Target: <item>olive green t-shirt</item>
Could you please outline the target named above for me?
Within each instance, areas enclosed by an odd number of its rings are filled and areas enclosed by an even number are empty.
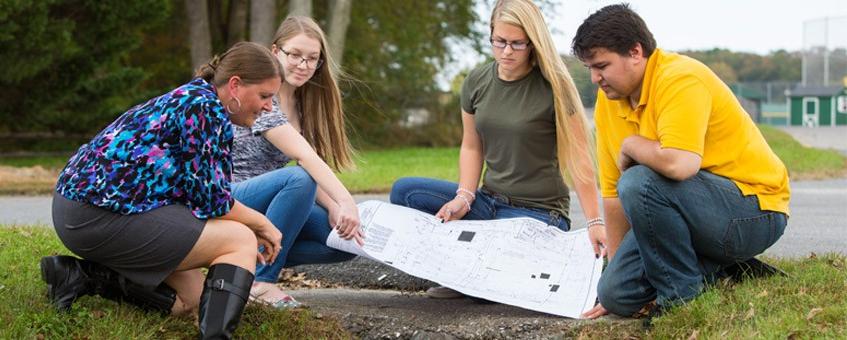
[[[516,205],[558,211],[563,217],[568,217],[569,207],[569,191],[559,171],[557,158],[555,114],[551,85],[545,79],[537,66],[524,78],[513,81],[505,81],[498,78],[497,63],[492,62],[475,69],[466,78],[461,91],[461,105],[464,111],[474,115],[476,129],[482,141],[486,168],[483,180],[483,188],[506,196]]]

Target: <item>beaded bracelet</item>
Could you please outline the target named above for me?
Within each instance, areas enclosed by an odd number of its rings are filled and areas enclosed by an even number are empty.
[[[459,195],[462,193],[466,193],[470,196],[472,200],[475,200],[475,194],[471,191],[460,187],[456,190],[456,194]]]
[[[602,217],[599,217],[591,219],[587,221],[586,222],[586,228],[589,228],[596,225],[604,225],[605,227],[605,222],[603,218]]]
[[[461,195],[457,194],[456,197],[461,198],[465,203],[467,208],[469,213],[471,209],[471,204],[469,200],[465,197]]]

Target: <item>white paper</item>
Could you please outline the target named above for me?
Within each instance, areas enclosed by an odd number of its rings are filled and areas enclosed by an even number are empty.
[[[353,240],[343,240],[334,231],[326,242],[329,246],[379,261],[417,277],[427,279],[469,295],[524,308],[578,319],[582,313],[594,306],[596,290],[602,267],[602,259],[596,259],[586,230],[567,232],[530,218],[477,221],[454,221],[442,223],[433,216],[416,210],[379,201],[366,201],[358,205],[365,244],[361,248]]]

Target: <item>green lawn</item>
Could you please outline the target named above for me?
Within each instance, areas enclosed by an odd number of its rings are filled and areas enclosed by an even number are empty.
[[[771,126],[761,125],[759,127],[767,141],[774,151],[786,165],[793,178],[797,178],[808,179],[827,178],[845,175],[847,167],[847,157],[834,150],[827,150],[805,147],[787,133]]]
[[[458,180],[458,162],[459,148],[403,148],[395,149],[366,151],[360,152],[356,171],[340,174],[340,178],[350,191],[360,193],[389,192],[393,182],[400,177],[415,176],[445,179],[453,181]]]
[[[772,259],[768,260],[788,272],[790,277],[773,277],[765,279],[749,280],[734,286],[721,283],[714,289],[709,290],[692,302],[678,308],[671,309],[668,313],[654,320],[652,329],[644,330],[639,323],[624,326],[602,321],[584,327],[576,334],[594,338],[615,338],[706,339],[847,339],[847,259],[842,255],[828,254],[801,259]]]
[[[352,193],[385,193],[389,191],[393,182],[400,177],[411,176],[419,176],[457,181],[458,177],[458,147],[448,148],[403,148],[379,150],[365,150],[360,152],[357,159],[358,170],[338,175]],[[847,158],[833,150],[826,150],[804,147],[784,131],[765,125],[759,127],[773,149],[787,166],[793,179],[813,179],[839,177],[847,174]],[[8,181],[1,177],[5,176],[0,168],[0,194],[31,194],[36,193],[45,194],[51,192],[55,178],[53,174],[45,178],[38,178],[25,181]],[[45,157],[24,157],[0,158],[0,166],[29,167],[37,165],[49,169],[57,174],[67,161],[67,156],[49,156]]]
[[[791,276],[752,280],[732,286],[723,283],[686,305],[672,310],[654,321],[652,330],[643,329],[640,324],[600,321],[587,322],[567,331],[571,337],[631,339],[652,338],[689,338],[693,333],[702,339],[764,339],[847,338],[847,259],[842,255],[829,254],[802,259],[771,260]],[[143,312],[130,306],[122,305],[97,297],[86,297],[77,302],[69,314],[57,314],[47,302],[45,284],[41,281],[38,265],[40,257],[53,254],[70,254],[59,242],[52,229],[40,227],[18,227],[0,226],[0,308],[0,339],[69,338],[105,338],[124,339],[147,338],[191,338],[197,336],[193,320],[182,318],[172,318]],[[318,317],[309,311],[287,312],[249,305],[236,335],[242,339],[351,338],[335,319],[325,316]]]
[[[0,339],[84,339],[97,338],[120,339],[181,339],[196,338],[197,332],[193,319],[165,317],[154,313],[146,313],[128,305],[122,305],[97,297],[84,297],[76,303],[69,314],[56,313],[47,300],[45,286],[40,277],[39,260],[42,256],[56,254],[71,254],[61,244],[51,228],[37,227],[18,227],[0,226],[0,325]],[[252,339],[297,339],[306,338],[347,339],[351,337],[336,320],[324,316],[319,318],[307,310],[293,312],[287,311],[277,311],[267,307],[248,305],[236,335],[241,338]]]
[[[64,167],[69,158],[74,153],[69,153],[66,155],[38,156],[4,157],[0,159],[0,165],[16,167],[27,167],[40,166],[47,169],[60,169]]]

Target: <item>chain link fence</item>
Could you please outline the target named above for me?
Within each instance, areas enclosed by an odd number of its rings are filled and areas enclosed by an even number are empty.
[[[847,74],[847,16],[828,17],[804,21],[803,34],[802,83],[805,86],[829,86],[843,84],[843,79]]]

